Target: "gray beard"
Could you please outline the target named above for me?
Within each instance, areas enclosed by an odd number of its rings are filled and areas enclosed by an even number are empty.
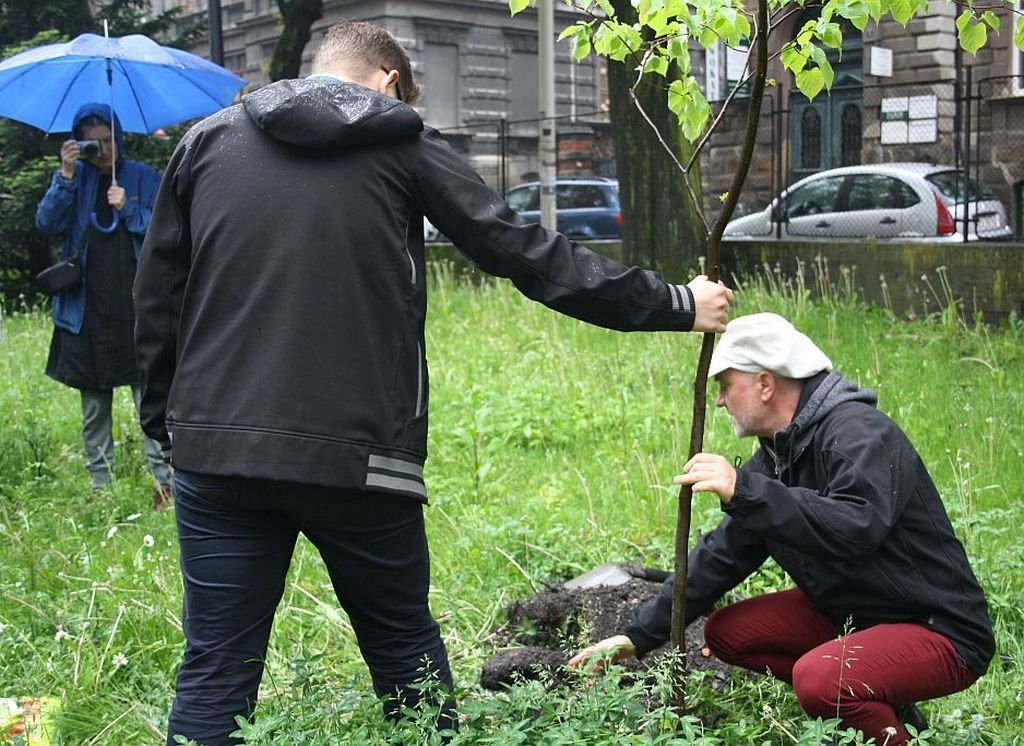
[[[732,428],[737,439],[742,439],[749,436],[751,434],[744,424],[740,423],[736,418],[731,418],[731,422]]]

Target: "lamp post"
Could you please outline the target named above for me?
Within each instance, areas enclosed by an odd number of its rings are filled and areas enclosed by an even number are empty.
[[[541,225],[552,230],[557,228],[556,205],[556,184],[557,174],[554,77],[554,15],[553,10],[554,0],[538,0],[539,108],[541,118],[539,146],[540,166],[540,197]]]
[[[221,9],[220,0],[208,0],[208,18],[210,58],[214,63],[223,66],[224,60],[223,51]]]

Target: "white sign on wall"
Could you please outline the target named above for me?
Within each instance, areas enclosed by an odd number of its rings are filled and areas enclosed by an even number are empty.
[[[724,97],[721,90],[721,42],[716,42],[705,50],[705,83],[706,87],[705,94],[708,101],[716,101],[720,100]]]
[[[893,73],[893,50],[888,48],[875,45],[870,47],[870,74],[874,76],[885,77],[892,77]]]
[[[937,97],[933,95],[886,98],[882,100],[880,113],[881,125],[881,144],[898,144],[936,142],[938,138],[938,114]]]

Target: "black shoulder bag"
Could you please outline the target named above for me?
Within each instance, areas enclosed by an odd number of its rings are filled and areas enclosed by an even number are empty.
[[[71,257],[60,261],[37,274],[35,280],[37,286],[47,294],[52,295],[75,288],[84,281],[84,272],[79,259],[80,254],[90,230],[88,224],[83,231],[76,245],[74,252]]]

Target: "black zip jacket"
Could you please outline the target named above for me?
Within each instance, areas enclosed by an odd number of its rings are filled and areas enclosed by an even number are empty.
[[[143,249],[135,285],[137,352],[143,377],[142,421],[145,432],[173,450],[173,465],[192,471],[391,491],[426,500],[422,471],[426,453],[428,383],[424,337],[426,290],[422,219],[425,215],[485,272],[510,279],[524,295],[582,321],[621,330],[690,330],[694,320],[693,296],[687,287],[667,284],[653,271],[616,264],[557,234],[523,222],[409,106],[355,84],[294,79],[269,85],[193,127],[178,145],[165,172]]]
[[[739,471],[735,493],[720,524],[691,550],[688,565],[686,623],[710,611],[719,598],[772,557],[821,611],[832,619],[839,634],[849,619],[857,630],[881,623],[909,622],[924,625],[948,637],[969,669],[984,675],[995,650],[985,598],[953,529],[938,493],[917,452],[898,426],[875,408],[876,396],[832,371],[808,379],[794,421],[771,440],[762,439],[761,447]],[[639,606],[626,633],[641,655],[669,640],[673,581],[670,577],[657,597]]]

